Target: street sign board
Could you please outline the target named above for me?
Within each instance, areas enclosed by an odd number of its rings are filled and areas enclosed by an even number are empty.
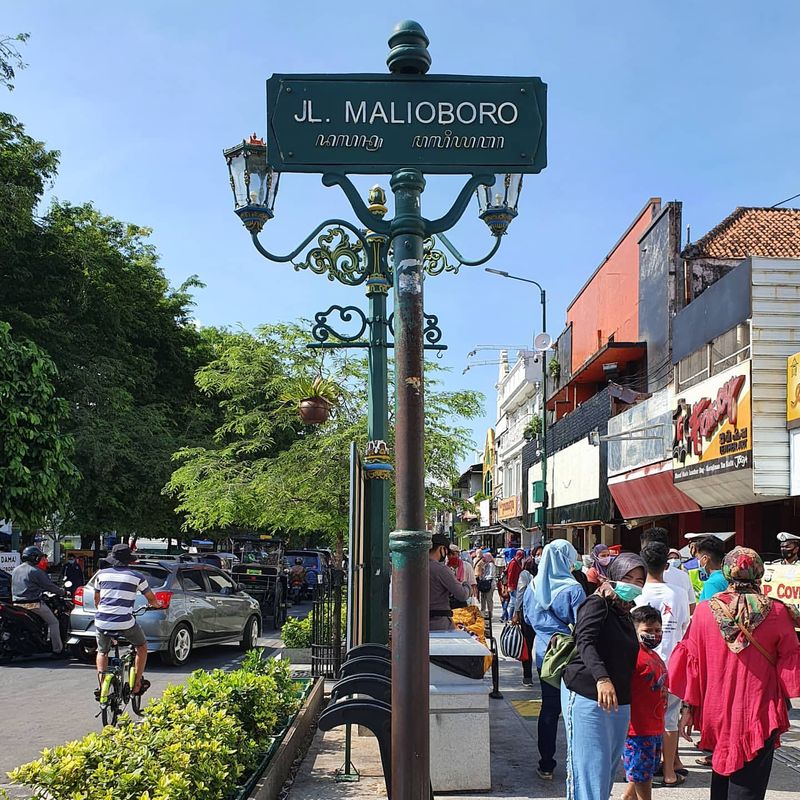
[[[426,173],[539,173],[546,165],[546,85],[538,78],[429,75],[275,75],[267,81],[268,133],[268,162],[279,172],[390,173],[404,167],[414,167]]]
[[[0,554],[0,569],[10,572],[20,564],[20,554],[16,552],[5,553],[5,552]]]

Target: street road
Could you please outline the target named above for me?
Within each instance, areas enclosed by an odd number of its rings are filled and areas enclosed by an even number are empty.
[[[102,726],[93,692],[97,684],[94,666],[74,661],[53,661],[48,658],[31,658],[0,666],[0,786],[8,790],[13,799],[30,796],[24,792],[10,789],[6,772],[37,757],[43,748],[55,746],[80,737],[93,730],[100,730]],[[244,655],[235,645],[219,645],[197,649],[184,667],[166,667],[155,654],[149,655],[146,674],[152,685],[147,694],[151,698],[158,697],[169,684],[181,683],[193,670],[233,669]],[[268,654],[276,652],[282,645],[276,631],[266,631],[260,642]],[[306,616],[310,611],[311,603],[304,603],[290,609],[290,616]]]

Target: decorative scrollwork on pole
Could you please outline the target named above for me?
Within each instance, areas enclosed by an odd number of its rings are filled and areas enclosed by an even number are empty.
[[[436,276],[445,272],[450,272],[454,274],[458,274],[461,264],[453,265],[448,262],[445,253],[435,247],[436,243],[436,237],[432,236],[423,240],[423,269],[426,274],[432,276]]]
[[[363,283],[368,274],[369,266],[362,242],[358,240],[353,241],[343,227],[336,226],[330,228],[317,238],[317,246],[310,250],[305,262],[292,262],[295,270],[307,269],[316,274],[327,275],[329,280],[353,286]]]
[[[423,331],[423,338],[425,343],[429,345],[437,345],[442,338],[443,334],[438,324],[439,322],[437,315],[424,314],[425,324]]]
[[[325,311],[315,313],[315,324],[311,332],[312,336],[316,342],[327,342],[331,337],[344,342],[355,342],[362,339],[366,331],[369,322],[363,311],[357,307],[333,305]],[[340,322],[349,323],[356,319],[359,326],[355,333],[343,333],[334,329],[328,322],[328,317],[336,313]]]

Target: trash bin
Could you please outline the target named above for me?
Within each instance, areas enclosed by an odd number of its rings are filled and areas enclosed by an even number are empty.
[[[491,651],[463,631],[430,633],[430,766],[433,791],[491,790],[489,703],[490,681],[484,677],[484,659]]]

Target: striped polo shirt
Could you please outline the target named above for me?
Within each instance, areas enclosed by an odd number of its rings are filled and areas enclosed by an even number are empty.
[[[149,585],[143,575],[126,566],[110,567],[100,570],[95,577],[95,589],[101,593],[95,616],[95,628],[103,632],[112,632],[126,630],[134,626],[133,610],[137,594],[148,589]]]

